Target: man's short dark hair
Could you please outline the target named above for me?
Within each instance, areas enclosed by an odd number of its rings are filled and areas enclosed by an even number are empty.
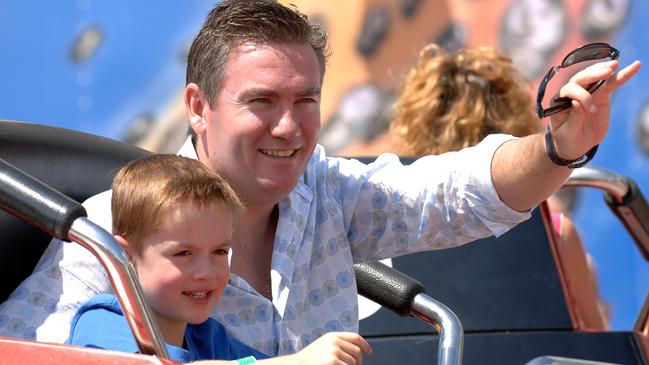
[[[297,10],[295,6],[287,7],[274,0],[223,0],[211,10],[191,46],[188,57],[186,83],[196,83],[204,92],[210,103],[215,99],[220,89],[220,85],[228,58],[233,49],[245,43],[263,44],[268,43],[286,43],[309,44],[313,49],[319,62],[322,78],[325,72],[326,62],[329,52],[326,33],[322,31],[320,27],[309,23],[306,15]]]

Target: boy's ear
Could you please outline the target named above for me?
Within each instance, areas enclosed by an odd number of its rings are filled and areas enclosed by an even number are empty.
[[[190,83],[185,87],[184,98],[189,124],[193,131],[198,135],[202,134],[204,132],[206,124],[205,115],[210,106],[205,94],[201,88],[196,83]]]
[[[129,258],[130,259],[134,258],[133,252],[134,254],[134,249],[124,237],[118,235],[114,235],[115,240],[117,241],[124,250]]]

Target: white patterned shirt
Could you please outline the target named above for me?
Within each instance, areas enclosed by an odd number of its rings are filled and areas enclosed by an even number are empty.
[[[419,251],[457,246],[492,234],[500,235],[529,216],[529,212],[516,212],[501,202],[492,183],[490,167],[494,151],[512,136],[492,135],[476,146],[462,151],[421,158],[408,166],[403,166],[395,155],[385,153],[369,166],[354,160],[326,157],[323,147],[317,146],[300,180],[288,197],[279,203],[279,215],[271,266],[272,301],[261,295],[239,276],[233,274],[212,315],[236,338],[270,355],[294,353],[328,331],[358,331],[358,307],[356,283],[352,265],[359,262],[372,261]],[[94,257],[78,244],[53,239],[33,273],[22,283],[0,307],[0,336],[15,337],[62,343],[67,339],[71,319],[78,307],[95,294],[111,291],[107,275]],[[110,231],[110,190],[88,199],[84,204],[91,220]],[[179,151],[180,155],[198,158],[189,139]]]

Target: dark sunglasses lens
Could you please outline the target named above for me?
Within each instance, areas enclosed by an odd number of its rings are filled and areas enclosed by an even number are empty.
[[[599,61],[608,58],[612,59],[613,51],[611,47],[604,45],[590,47],[586,46],[576,50],[570,53],[565,59],[562,65],[563,67],[567,67],[581,62],[588,61],[597,60]]]
[[[550,72],[551,77],[548,82],[544,85],[545,91],[537,100],[537,104],[540,104],[540,108],[556,113],[561,110],[564,110],[570,106],[570,100],[563,98],[555,98],[562,86],[566,84],[575,74],[594,64],[605,61],[611,60],[617,57],[617,52],[611,47],[605,44],[598,43],[584,46],[573,51],[567,56],[559,69],[555,72]],[[589,92],[593,92],[603,84],[603,82],[597,82],[585,87]],[[562,107],[557,110],[557,105],[562,105]]]

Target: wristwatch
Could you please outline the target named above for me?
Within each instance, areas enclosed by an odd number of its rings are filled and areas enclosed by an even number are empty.
[[[581,167],[588,163],[595,155],[598,149],[599,145],[596,145],[590,149],[587,153],[576,159],[572,160],[566,160],[558,156],[558,155],[555,149],[554,142],[551,131],[550,125],[548,123],[545,133],[546,152],[552,162],[560,166],[564,166],[572,169]]]

